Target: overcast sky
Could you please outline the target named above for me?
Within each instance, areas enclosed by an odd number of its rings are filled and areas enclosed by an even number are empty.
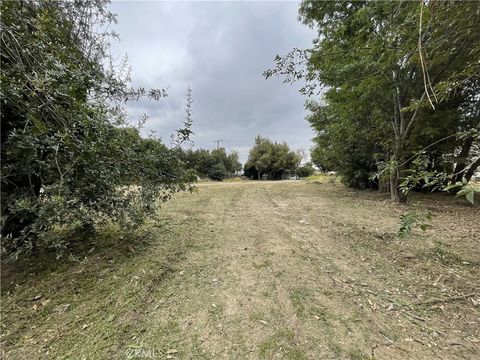
[[[131,66],[133,85],[148,88],[168,88],[168,97],[159,102],[143,101],[128,104],[129,119],[136,122],[142,113],[146,113],[150,118],[145,127],[145,131],[154,130],[167,142],[171,133],[180,126],[184,116],[184,92],[189,84],[193,91],[194,147],[211,149],[215,147],[214,140],[223,139],[222,145],[228,150],[237,150],[240,154],[240,160],[244,162],[257,134],[279,141],[285,140],[293,149],[310,149],[313,133],[305,119],[304,98],[298,92],[299,86],[284,85],[280,79],[264,80],[263,71],[272,66],[275,54],[283,54],[295,47],[302,48],[310,47],[315,32],[297,21],[298,2],[200,2],[114,1],[111,5],[111,10],[118,15],[118,24],[113,28],[120,34],[120,41],[113,44],[112,49],[114,55],[120,57],[126,53]]]

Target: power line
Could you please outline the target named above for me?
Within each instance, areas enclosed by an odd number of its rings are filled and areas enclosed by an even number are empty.
[[[219,139],[214,141],[217,145],[217,150],[221,149],[220,148],[220,142],[224,141],[222,140],[224,139]]]

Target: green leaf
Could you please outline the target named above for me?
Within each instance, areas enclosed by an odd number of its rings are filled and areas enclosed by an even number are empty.
[[[465,195],[465,196],[468,201],[473,204],[474,204],[474,193],[473,189],[469,189],[468,193],[467,191]]]
[[[449,185],[442,190],[446,191],[450,191],[449,190],[463,186],[463,183],[459,182],[458,182],[457,183]]]

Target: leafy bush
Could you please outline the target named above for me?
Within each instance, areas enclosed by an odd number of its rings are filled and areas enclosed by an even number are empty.
[[[312,160],[319,168],[337,170],[347,185],[362,188],[368,187],[370,174],[381,171],[376,164],[387,163],[383,168],[388,178],[392,201],[403,203],[407,201],[406,193],[398,190],[408,173],[413,155],[422,149],[428,150],[430,159],[429,171],[445,172],[453,184],[464,179],[468,182],[480,164],[480,156],[473,156],[480,139],[477,134],[480,129],[479,117],[480,63],[480,32],[471,30],[478,28],[478,3],[469,1],[459,2],[396,2],[384,1],[338,2],[302,0],[299,10],[299,20],[318,31],[310,49],[294,49],[283,56],[275,56],[273,68],[263,72],[266,78],[274,76],[283,78],[284,83],[304,82],[299,91],[310,98],[318,97],[317,101],[307,100],[308,119],[316,133]],[[454,161],[444,161],[447,156]],[[465,136],[456,136],[457,131]]]
[[[96,31],[116,19],[106,8],[106,1],[95,0],[86,2],[36,1],[6,1],[1,3],[2,51],[1,55],[2,109],[1,159],[2,191],[1,201],[2,219],[2,252],[14,256],[41,246],[55,247],[69,245],[59,240],[49,241],[49,230],[55,227],[74,226],[89,228],[106,221],[115,221],[126,227],[137,226],[149,215],[155,212],[158,200],[165,201],[175,192],[187,188],[193,176],[188,172],[180,171],[180,158],[176,149],[170,149],[155,138],[143,139],[137,129],[127,126],[121,103],[145,96],[157,101],[166,96],[165,90],[128,89],[124,63],[118,71],[111,67],[106,34]],[[178,137],[183,140],[189,136],[189,122],[185,121],[185,128],[179,130]]]
[[[210,179],[220,181],[227,177],[227,171],[223,163],[220,162],[215,164],[209,169],[208,175]]]
[[[313,167],[311,163],[308,163],[304,165],[299,167],[296,171],[296,174],[301,178],[310,176],[314,174],[315,173],[315,169]]]
[[[244,175],[256,179],[261,179],[265,176],[272,180],[282,179],[285,172],[289,171],[292,172],[298,168],[302,157],[297,153],[291,150],[285,142],[281,143],[273,142],[267,138],[262,138],[261,136],[257,136],[255,140],[255,144],[250,151],[248,159],[244,166]]]
[[[418,226],[422,231],[426,231],[429,226],[427,223],[427,220],[431,220],[432,216],[430,212],[423,212],[413,209],[408,211],[400,216],[400,228],[398,234],[399,238],[404,238],[408,236],[414,228]]]

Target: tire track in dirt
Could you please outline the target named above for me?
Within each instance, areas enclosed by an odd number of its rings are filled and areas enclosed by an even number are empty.
[[[199,183],[197,194],[178,193],[159,213],[166,221],[150,226],[148,242],[138,242],[132,252],[124,254],[115,246],[101,255],[91,255],[75,267],[83,268],[81,276],[67,269],[18,286],[7,298],[9,326],[14,332],[4,338],[9,358],[70,358],[76,353],[85,358],[124,358],[127,349],[155,349],[158,358],[182,359],[475,359],[479,357],[480,320],[479,295],[478,239],[471,239],[480,230],[475,214],[460,206],[442,205],[434,209],[438,215],[431,232],[417,234],[402,242],[395,238],[399,210],[374,193],[352,191],[339,186],[288,182]],[[31,309],[31,299],[36,293],[53,302],[39,309]],[[73,304],[67,310],[57,313],[56,307],[63,304]],[[26,301],[21,314],[15,305],[17,300]]]
[[[198,221],[198,227],[192,230],[195,244],[182,268],[183,275],[166,284],[173,293],[180,292],[182,301],[168,303],[152,316],[159,321],[169,318],[179,324],[179,334],[163,337],[183,348],[183,358],[216,358],[243,359],[274,358],[311,359],[366,358],[370,356],[381,359],[436,358],[436,351],[422,344],[422,332],[427,328],[400,313],[387,312],[381,290],[402,278],[399,274],[389,273],[391,280],[385,278],[374,269],[383,260],[362,258],[351,245],[348,235],[357,228],[375,233],[373,226],[392,232],[396,225],[395,210],[387,205],[384,210],[374,202],[368,203],[361,218],[355,217],[356,207],[348,205],[348,199],[339,199],[325,194],[323,189],[303,183],[258,183],[200,185],[195,202],[184,196],[166,209],[176,216],[187,213]],[[399,334],[408,334],[419,341],[405,341]],[[383,213],[385,218],[379,226],[375,218]]]

